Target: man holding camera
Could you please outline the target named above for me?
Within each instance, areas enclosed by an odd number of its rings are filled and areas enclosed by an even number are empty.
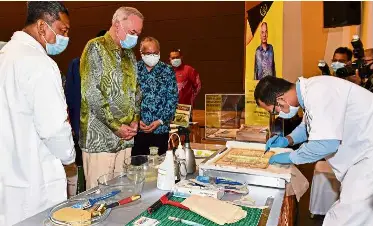
[[[331,66],[333,70],[334,74],[336,74],[336,71],[340,68],[342,68],[346,66],[347,65],[351,65],[352,63],[352,52],[349,48],[345,47],[339,47],[334,52]],[[361,83],[361,79],[358,74],[358,72],[357,70],[355,75],[347,76],[346,79],[347,80],[356,84],[360,85]]]

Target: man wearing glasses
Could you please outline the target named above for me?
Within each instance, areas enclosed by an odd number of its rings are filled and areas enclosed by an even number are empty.
[[[308,79],[300,77],[295,85],[283,79],[267,76],[259,81],[254,93],[255,100],[259,106],[273,114],[278,114],[282,118],[292,118],[301,107],[304,111],[304,122],[286,137],[276,136],[267,141],[266,150],[272,147],[284,147],[305,142],[302,146],[295,151],[282,153],[274,155],[269,159],[270,164],[276,163],[281,164],[302,164],[314,162],[326,158],[342,186],[340,198],[331,208],[326,215],[323,224],[325,226],[369,225],[373,220],[373,210],[371,205],[373,201],[373,151],[373,101],[373,94],[367,90],[348,81],[331,76],[316,76]]]
[[[140,129],[138,133],[135,137],[135,143],[132,152],[132,156],[139,155],[149,155],[149,147],[153,146],[158,147],[158,154],[161,155],[167,152],[170,127],[170,121],[174,118],[176,107],[178,100],[178,92],[175,74],[171,66],[166,64],[160,60],[160,44],[154,37],[145,37],[140,44],[140,51],[142,60],[138,62],[138,79],[141,89],[142,96],[141,111]]]
[[[112,25],[110,29],[104,36],[93,39],[88,42],[81,57],[80,69],[81,79],[81,89],[82,95],[80,121],[80,146],[83,152],[83,166],[88,189],[97,185],[97,180],[99,176],[116,171],[121,171],[125,157],[129,155],[134,142],[133,138],[137,133],[140,109],[140,92],[137,81],[137,72],[135,56],[131,49],[137,44],[137,40],[142,30],[144,17],[137,9],[129,7],[121,7],[115,13],[112,20]]]

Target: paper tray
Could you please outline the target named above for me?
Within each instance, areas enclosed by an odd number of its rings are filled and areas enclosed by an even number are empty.
[[[206,161],[199,165],[199,169],[204,171],[209,170],[221,171],[228,172],[245,174],[261,176],[276,178],[284,179],[286,182],[290,182],[291,174],[290,165],[270,165],[265,169],[246,168],[242,168],[234,166],[223,166],[215,165],[215,161],[220,158],[221,154],[217,154],[212,156]],[[228,141],[226,145],[228,149],[227,151],[232,148],[247,148],[263,150],[263,153],[265,148],[265,144],[254,143],[250,143],[234,141]],[[286,148],[271,148],[271,151],[275,152],[275,154],[292,151],[292,149]]]

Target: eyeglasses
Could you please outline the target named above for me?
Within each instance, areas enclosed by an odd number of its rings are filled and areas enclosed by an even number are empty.
[[[273,104],[273,108],[271,114],[276,115],[279,113],[277,112],[276,111],[275,107],[278,106],[280,106],[280,103],[279,105],[277,99],[283,95],[283,93],[281,94],[276,96],[276,97]]]

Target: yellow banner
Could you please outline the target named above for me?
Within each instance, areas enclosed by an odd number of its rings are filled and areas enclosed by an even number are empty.
[[[206,95],[206,110],[205,108],[206,114],[206,128],[220,128],[221,126],[221,120],[222,100],[222,95]]]
[[[258,8],[257,12],[248,11],[248,17],[246,29],[245,64],[245,97],[246,101],[245,108],[245,124],[250,125],[269,125],[269,114],[265,111],[257,107],[254,97],[254,92],[256,85],[261,78],[268,76],[282,77],[283,39],[283,1],[275,1],[271,3],[262,2],[257,8]],[[250,26],[254,26],[257,25],[255,32],[251,37],[251,30],[255,30]],[[254,25],[249,24],[251,20]],[[261,23],[257,23],[259,19]]]

